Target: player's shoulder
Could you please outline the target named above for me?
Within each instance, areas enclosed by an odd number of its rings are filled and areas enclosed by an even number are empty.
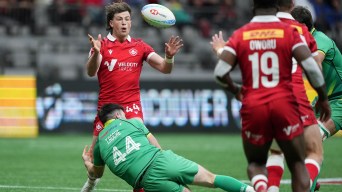
[[[105,37],[100,41],[103,42],[110,42],[110,40],[106,37]]]
[[[110,44],[111,43],[113,42],[106,37],[105,36],[105,39],[104,37],[101,41],[101,44],[105,46]]]
[[[297,33],[299,35],[304,35],[305,33],[303,28],[302,28],[303,26],[299,23],[289,23],[281,22],[281,24],[279,24],[279,28],[280,28],[285,31],[284,32],[285,36],[284,37],[288,38],[292,37],[294,33]]]
[[[131,38],[131,42],[134,43],[142,43],[146,44],[146,42],[143,42],[145,41],[141,38]]]
[[[142,39],[140,38],[131,38],[131,43],[132,43],[139,46],[144,46],[149,44],[147,43]]]
[[[333,40],[324,33],[320,31],[315,30],[314,32],[314,36],[315,40],[316,38],[320,40],[326,41],[330,41]]]
[[[124,120],[135,125],[139,125],[144,124],[137,118],[130,118],[132,119],[128,119]]]
[[[251,22],[245,25],[238,29],[239,31],[239,33],[243,33],[247,31],[253,31],[256,33],[260,33],[265,31],[268,33],[283,31],[285,35],[291,31],[296,30],[289,24],[284,22],[280,22],[280,21],[278,22],[266,23],[265,21],[264,23],[258,22]]]
[[[240,27],[235,30],[234,31],[232,36],[242,35],[243,33],[244,32],[250,30],[251,26],[250,27],[249,23],[246,24]]]
[[[245,25],[241,27],[241,29],[246,30],[254,28],[263,29],[269,29],[271,25],[272,27],[270,28],[289,28],[287,27],[291,25],[290,24],[285,22],[281,22],[279,19],[279,21],[267,22],[252,22],[248,23]]]
[[[296,29],[299,33],[303,35],[304,34],[308,34],[309,32],[308,27],[307,29],[306,25],[301,23],[296,20],[287,20],[289,21],[288,24],[289,24]]]

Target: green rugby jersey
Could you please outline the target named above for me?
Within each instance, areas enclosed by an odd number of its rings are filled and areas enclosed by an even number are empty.
[[[337,47],[336,46],[335,42],[327,36],[322,32],[318,31],[314,28],[311,31],[311,32],[317,44],[318,50],[319,51],[325,54],[325,58],[322,63],[322,69],[326,85],[326,89],[329,100],[339,99],[342,98],[342,58],[341,53]]]
[[[160,149],[150,144],[146,136],[149,132],[145,125],[138,120],[134,119],[118,119],[114,120],[111,120],[105,123],[104,129],[100,132],[97,142],[94,148],[94,166],[103,166],[106,164],[113,173],[124,180],[133,187],[134,187],[143,172],[156,156]]]

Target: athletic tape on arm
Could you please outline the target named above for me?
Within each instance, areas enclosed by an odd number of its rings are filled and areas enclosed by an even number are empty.
[[[223,78],[232,68],[232,66],[224,61],[220,59],[216,65],[214,72],[214,77],[216,82],[221,86],[227,88],[228,86],[228,85]]]
[[[232,66],[226,62],[220,59],[216,65],[214,72],[215,77],[219,77],[221,78],[229,72],[230,72],[230,71],[232,68]]]
[[[314,57],[308,57],[308,58],[302,61],[301,62],[302,66],[306,73],[309,80],[313,87],[318,88],[316,87],[320,87],[325,83],[323,75],[319,68],[317,63],[316,62],[313,58]]]

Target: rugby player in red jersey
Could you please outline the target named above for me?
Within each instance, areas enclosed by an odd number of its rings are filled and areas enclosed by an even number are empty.
[[[139,80],[142,69],[143,63],[145,61],[154,68],[162,73],[167,74],[171,73],[174,63],[174,56],[180,49],[183,45],[181,37],[171,37],[165,45],[165,57],[162,57],[155,52],[152,47],[140,39],[135,39],[129,35],[131,28],[131,7],[126,3],[122,1],[106,5],[106,23],[109,33],[106,38],[102,38],[99,34],[96,40],[89,34],[89,40],[92,46],[87,64],[87,74],[91,77],[97,75],[100,89],[98,103],[98,110],[106,103],[117,103],[124,107],[127,119],[136,118],[143,122],[143,115],[141,105]],[[93,140],[90,148],[93,149],[99,133],[104,127],[96,115],[93,126]],[[92,182],[90,188],[93,188],[96,183]],[[90,186],[88,181],[84,187]]]
[[[278,10],[277,1],[269,0],[254,0],[254,17],[251,22],[236,30],[226,44],[222,37],[222,33],[213,36],[212,46],[219,59],[214,72],[217,81],[235,94],[242,95],[242,106],[241,110],[243,146],[248,163],[247,173],[256,191],[261,192],[267,192],[267,176],[266,163],[269,149],[273,139],[275,139],[283,152],[291,173],[292,190],[297,192],[302,191],[308,191],[310,185],[309,176],[304,163],[305,155],[305,143],[303,135],[303,127],[296,98],[293,93],[292,78],[292,56],[296,59],[304,70],[311,84],[315,89],[320,98],[317,106],[321,111],[321,120],[327,120],[330,116],[330,109],[324,88],[325,84],[322,74],[310,51],[307,46],[301,39],[297,30],[289,25],[282,22],[275,16]],[[241,90],[230,80],[229,73],[237,63],[241,69],[243,86]]]
[[[320,130],[313,110],[309,101],[308,100],[304,86],[303,77],[303,71],[298,65],[297,61],[293,58],[292,78],[293,91],[299,105],[299,110],[301,118],[303,122],[305,143],[306,143],[306,155],[305,164],[310,177],[310,184],[311,186],[315,179],[318,176],[323,159],[323,153],[322,140],[320,134]],[[278,0],[279,11],[276,16],[283,22],[287,23],[296,28],[303,40],[308,46],[314,58],[318,56],[317,49],[317,45],[315,40],[305,25],[300,23],[294,19],[290,13],[294,6],[293,0]],[[268,173],[268,192],[278,192],[279,190],[280,183],[284,170],[284,158],[283,154],[275,142],[273,142],[270,150],[270,154],[267,161],[266,166]]]

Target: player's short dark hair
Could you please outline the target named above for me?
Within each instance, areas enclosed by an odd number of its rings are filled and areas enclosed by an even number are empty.
[[[291,12],[291,14],[294,18],[295,19],[299,22],[305,24],[309,30],[313,30],[311,29],[315,26],[313,26],[313,21],[311,13],[308,9],[302,6],[296,6]]]
[[[124,111],[124,108],[120,105],[112,103],[110,103],[103,105],[98,112],[98,116],[100,120],[103,124],[108,121],[108,120],[113,119],[114,114],[117,110],[121,110]]]
[[[280,7],[284,7],[288,9],[290,9],[292,7],[293,1],[294,0],[278,0],[278,6]]]
[[[261,8],[277,8],[278,6],[278,0],[253,0],[254,5],[254,9]]]
[[[113,18],[115,14],[120,13],[127,11],[131,14],[131,8],[126,2],[122,2],[122,0],[117,0],[117,1],[112,3],[105,6],[106,14],[106,26],[107,24],[106,30],[111,32],[112,28],[109,23]]]

